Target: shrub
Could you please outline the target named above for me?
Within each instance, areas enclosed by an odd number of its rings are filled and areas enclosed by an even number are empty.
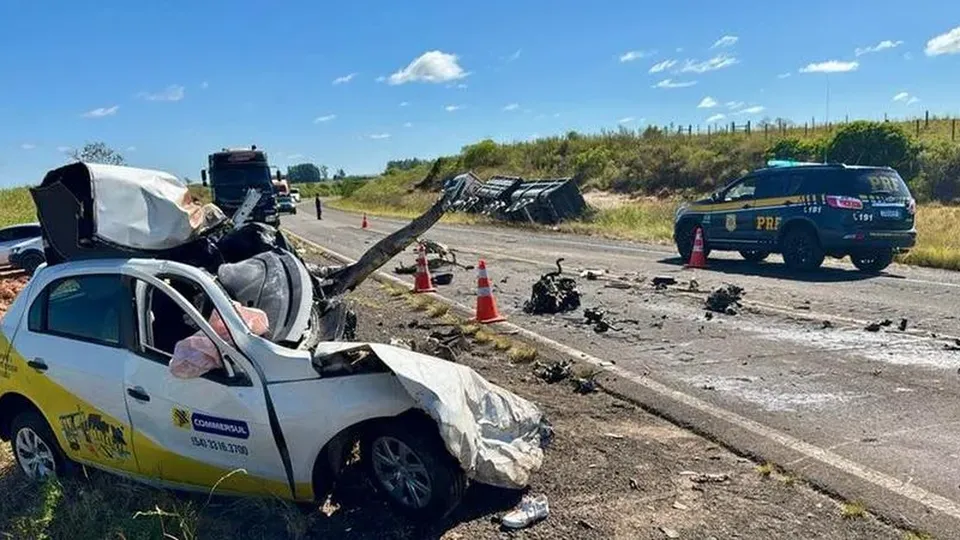
[[[500,151],[499,146],[493,140],[487,139],[474,144],[466,146],[462,149],[462,158],[464,166],[469,169],[476,169],[492,167],[496,167],[504,162],[503,156]]]
[[[916,163],[917,150],[906,133],[896,124],[864,121],[856,121],[841,127],[826,145],[827,161],[862,165],[889,166],[895,169],[905,178],[912,178],[917,174]]]

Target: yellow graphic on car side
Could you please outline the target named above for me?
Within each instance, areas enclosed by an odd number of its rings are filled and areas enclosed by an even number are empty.
[[[108,417],[99,413],[88,412],[77,406],[77,412],[59,416],[59,420],[64,439],[68,442],[69,448],[77,453],[83,450],[88,454],[110,463],[115,462],[122,462],[128,459],[131,455],[126,427],[118,424]]]
[[[736,230],[737,224],[736,214],[726,214],[725,227],[727,231],[732,232]]]
[[[190,412],[183,409],[173,408],[172,411],[172,418],[173,422],[176,427],[186,429],[190,429],[191,419]]]

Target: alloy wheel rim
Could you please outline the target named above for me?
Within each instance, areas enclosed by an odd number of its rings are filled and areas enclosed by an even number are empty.
[[[53,452],[48,444],[32,429],[24,426],[16,435],[15,451],[22,470],[30,479],[41,480],[55,475],[56,465]]]
[[[405,506],[420,509],[428,505],[431,499],[432,491],[431,481],[425,465],[418,455],[408,445],[396,438],[384,436],[375,440],[372,449],[372,462],[375,475],[378,481],[390,496]]]

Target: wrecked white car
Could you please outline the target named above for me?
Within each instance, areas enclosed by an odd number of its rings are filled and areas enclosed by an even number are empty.
[[[349,330],[348,318],[336,298],[368,275],[440,216],[414,221],[413,228],[379,243],[358,264],[334,269],[308,269],[273,228],[239,226],[188,200],[185,189],[160,172],[76,163],[50,172],[34,193],[44,232],[48,264],[41,266],[0,323],[0,438],[10,440],[18,466],[32,479],[67,474],[78,463],[163,486],[230,494],[277,496],[303,502],[323,500],[356,445],[374,486],[398,509],[419,518],[440,519],[456,506],[468,480],[509,488],[523,488],[541,465],[548,427],[537,406],[484,380],[467,367],[383,344],[334,341]],[[125,223],[97,199],[105,188],[128,219]]]

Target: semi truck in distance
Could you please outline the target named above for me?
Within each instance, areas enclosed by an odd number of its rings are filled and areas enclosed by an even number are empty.
[[[201,170],[201,177],[204,185],[209,185],[214,204],[221,208],[228,216],[233,214],[242,204],[249,189],[254,188],[262,194],[251,216],[251,220],[274,225],[280,224],[277,203],[277,187],[280,182],[284,182],[278,169],[276,182],[272,177],[266,153],[253,145],[249,148],[225,148],[208,156],[208,168]]]

